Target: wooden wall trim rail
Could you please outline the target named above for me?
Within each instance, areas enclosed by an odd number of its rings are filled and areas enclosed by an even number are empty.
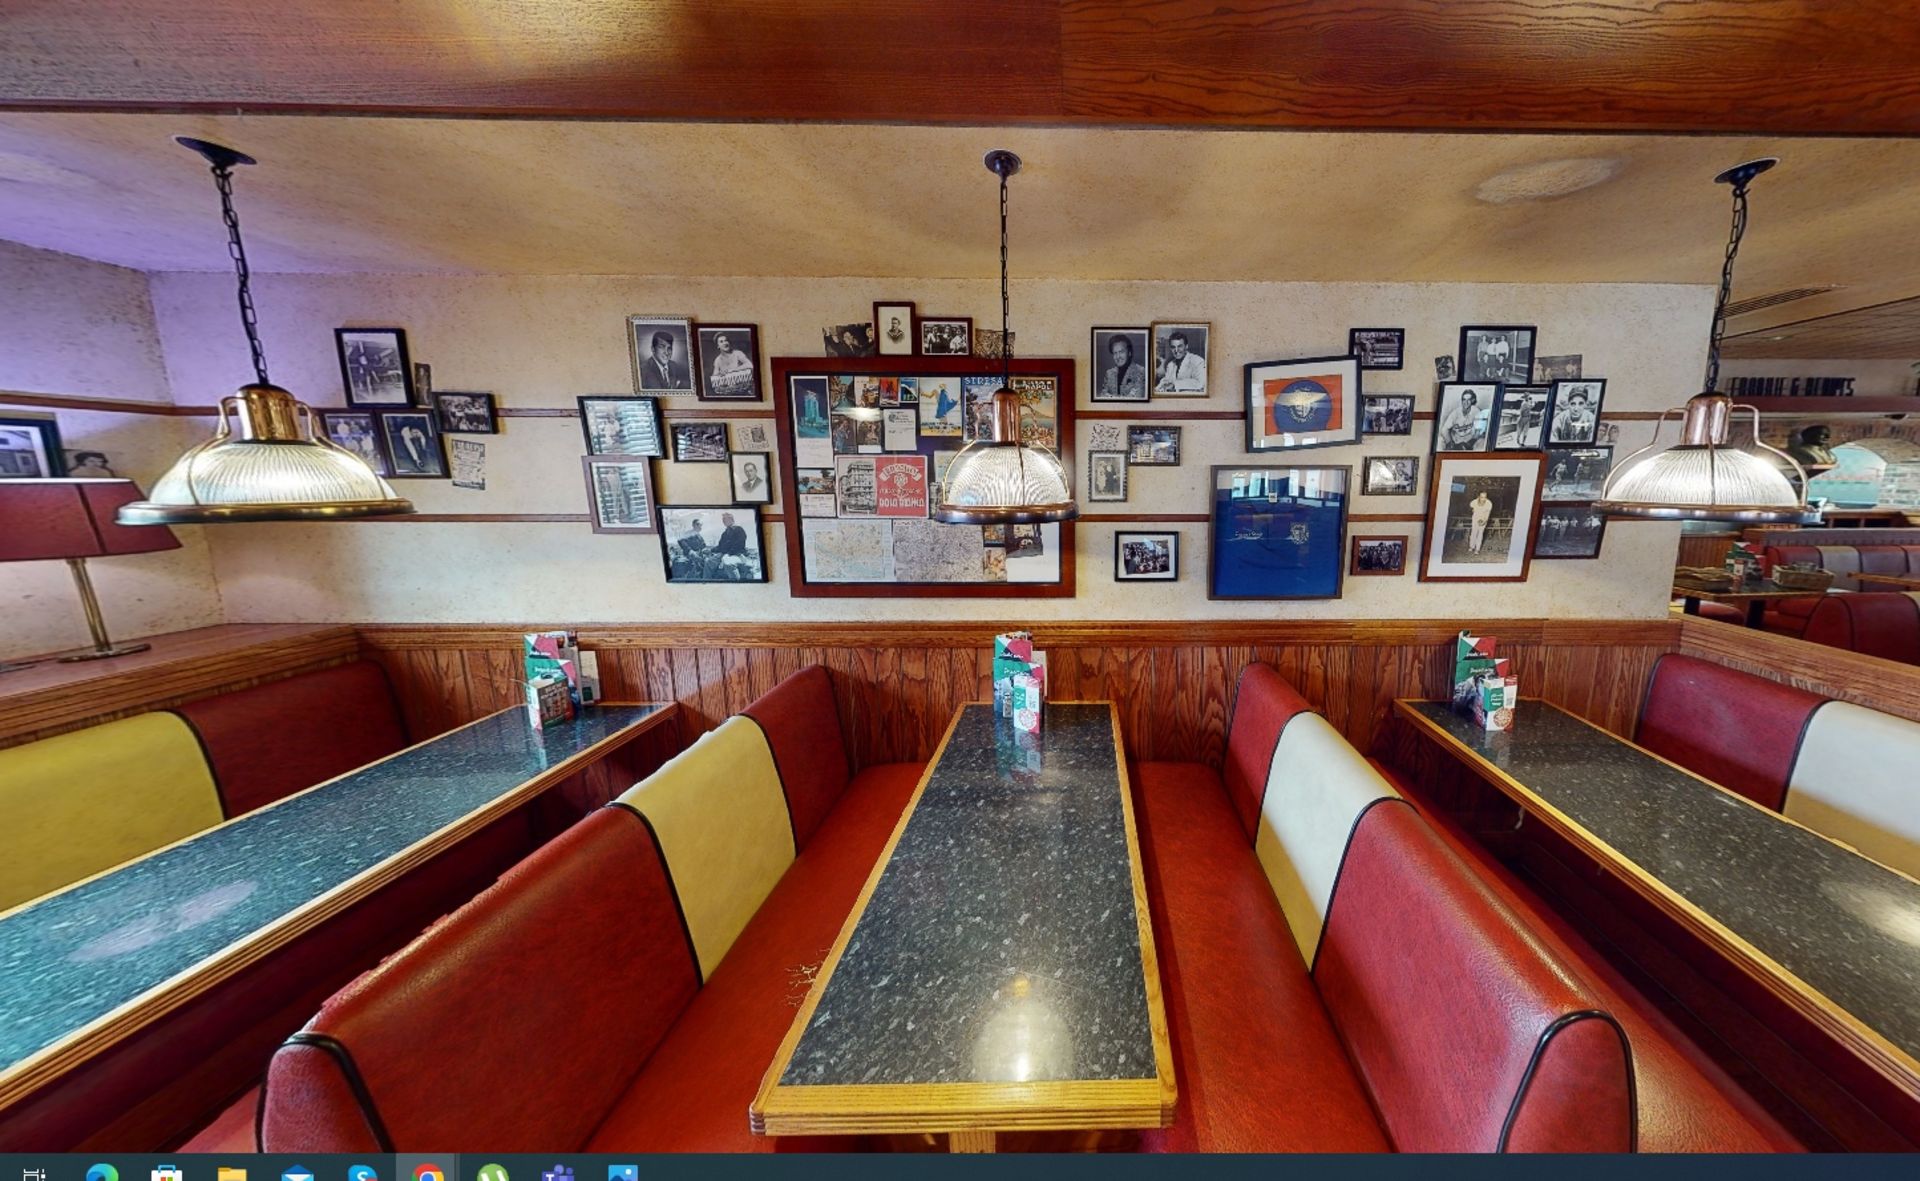
[[[215,416],[218,408],[211,406],[185,406],[162,402],[31,393],[0,390],[0,406],[76,410],[94,412],[121,413],[167,417],[192,416]]]
[[[1920,667],[1812,643],[1795,638],[1686,615],[1682,620],[1679,650],[1685,654],[1713,661],[1831,698],[1848,701],[1920,722]]]
[[[1920,24],[1873,0],[1680,0],[1608,4],[1585,0],[1327,0],[1288,4],[1222,4],[1209,0],[900,0],[878,9],[856,0],[785,4],[666,0],[646,4],[552,0],[527,20],[512,6],[482,9],[416,0],[170,0],[108,0],[96,5],[26,4],[0,44],[0,106],[44,110],[166,110],[609,118],[849,121],[951,124],[1222,125],[1333,129],[1532,130],[1907,135],[1920,131],[1920,92],[1910,82],[1920,51]],[[1312,70],[1272,68],[1307,51]],[[543,62],[543,69],[504,71],[499,62]],[[211,45],[225,68],[206,68]],[[636,50],[636,38],[672,52]]]
[[[1675,645],[1681,625],[1670,618],[1654,620],[1310,620],[1000,621],[744,622],[572,625],[584,647],[674,649],[705,646],[799,648],[875,646],[893,648],[953,647],[968,644],[990,645],[995,635],[1012,630],[1030,630],[1041,647],[1289,644],[1443,644],[1468,627],[1496,634],[1502,641],[1577,645],[1613,643]],[[364,624],[357,629],[365,644],[374,649],[437,648],[519,644],[522,633],[565,625],[550,623],[473,625],[451,624]]]

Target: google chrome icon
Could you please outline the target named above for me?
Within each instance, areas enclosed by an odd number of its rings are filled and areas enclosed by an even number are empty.
[[[413,1174],[415,1181],[446,1181],[445,1171],[435,1163],[423,1163],[415,1168]]]

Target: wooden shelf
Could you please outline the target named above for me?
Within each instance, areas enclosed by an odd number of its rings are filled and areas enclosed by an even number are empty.
[[[1920,396],[1896,395],[1890,396],[1818,397],[1733,397],[1735,407],[1751,407],[1766,415],[1782,415],[1798,417],[1819,417],[1844,415],[1920,413]]]

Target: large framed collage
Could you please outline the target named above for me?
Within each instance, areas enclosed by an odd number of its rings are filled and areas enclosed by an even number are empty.
[[[1001,383],[1002,363],[995,358],[919,356],[777,357],[771,361],[791,592],[796,597],[1070,597],[1074,594],[1074,523],[982,527],[939,523],[930,516],[949,464],[990,422],[990,397]],[[1022,436],[1061,455],[1073,477],[1075,363],[1067,358],[1032,358],[1011,361],[1012,383],[1022,397]]]

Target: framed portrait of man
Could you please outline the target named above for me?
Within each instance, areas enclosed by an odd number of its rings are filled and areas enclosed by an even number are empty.
[[[1153,397],[1203,398],[1209,395],[1210,322],[1155,322],[1152,326]]]
[[[877,354],[884,356],[910,356],[916,353],[915,304],[911,301],[877,301],[873,304],[872,321],[876,335],[875,340]]]
[[[1096,327],[1091,329],[1092,390],[1091,400],[1097,402],[1147,402],[1150,398],[1154,383],[1149,356],[1150,328],[1146,326],[1130,327]]]
[[[1441,453],[1434,456],[1419,576],[1420,581],[1520,582],[1526,579],[1536,536],[1546,456],[1539,452]]]
[[[700,380],[697,395],[699,399],[709,401],[760,401],[761,390],[757,325],[737,324],[720,326],[700,326],[697,333]]]
[[[694,376],[698,365],[691,317],[680,316],[635,315],[629,317],[629,340],[635,380],[635,391],[640,394],[693,396],[696,391]]]

